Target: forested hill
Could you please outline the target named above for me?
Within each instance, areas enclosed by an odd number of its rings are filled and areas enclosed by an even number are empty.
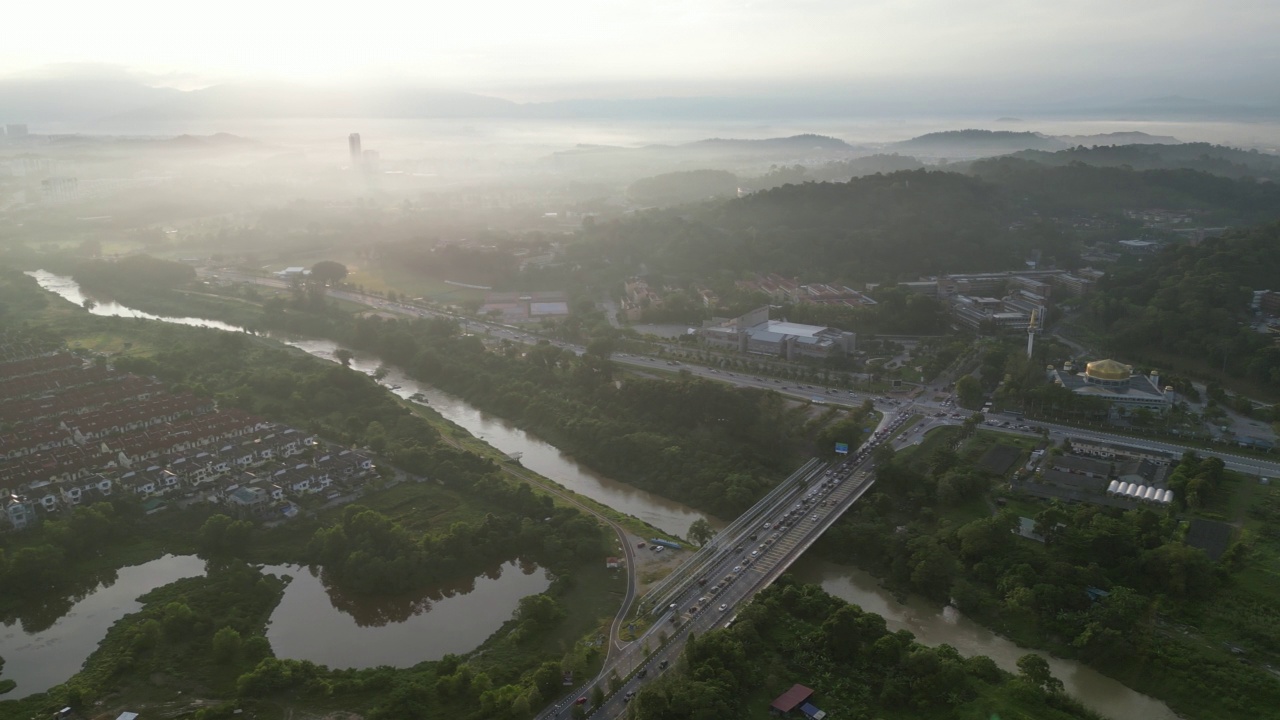
[[[997,131],[972,129],[937,132],[927,134],[894,144],[893,149],[899,152],[934,156],[947,155],[967,157],[997,155],[1030,149],[1043,150],[1057,150],[1067,146],[1063,141],[1034,132]]]
[[[723,170],[704,169],[666,173],[637,180],[629,186],[627,193],[630,202],[646,206],[672,206],[706,199],[735,197],[741,187],[754,192],[784,185],[818,181],[832,181],[843,182],[855,177],[925,168],[924,163],[913,157],[894,154],[878,154],[845,160],[825,162],[809,167],[801,165],[775,166],[762,175],[739,175]]]
[[[1189,169],[1232,178],[1254,177],[1280,181],[1280,156],[1205,143],[1188,143],[1184,144],[1132,144],[1086,147],[1082,146],[1055,152],[1039,150],[1027,150],[1016,153],[1012,156],[1046,165],[1063,166],[1078,163],[1106,167],[1127,167],[1137,170]]]
[[[732,197],[736,195],[739,182],[738,177],[732,173],[722,170],[696,170],[680,172],[667,173],[638,180],[628,188],[628,195],[631,201],[643,205],[672,205],[687,202],[691,199],[706,199],[716,197]]]
[[[847,183],[811,183],[784,186],[726,202],[689,206],[678,210],[649,212],[589,229],[577,249],[582,258],[621,263],[628,267],[644,265],[649,271],[683,277],[713,277],[725,271],[737,275],[761,271],[840,278],[914,277],[921,273],[1010,266],[1017,260],[1007,228],[1011,215],[997,187],[959,174],[918,171],[856,178]]]
[[[1169,358],[1185,358],[1216,370],[1224,368],[1230,376],[1242,377],[1280,394],[1280,348],[1269,334],[1258,333],[1246,320],[1252,290],[1280,287],[1280,222],[1261,227],[1206,241],[1197,247],[1174,246],[1147,261],[1110,272],[1090,299],[1088,315],[1107,332],[1113,346],[1125,355],[1170,369]]]
[[[837,138],[814,134],[802,134],[794,136],[762,139],[735,139],[711,138],[684,144],[678,147],[691,148],[708,148],[742,150],[772,150],[776,149],[791,150],[813,150],[820,149],[827,150],[850,151],[855,149],[846,142]]]
[[[1188,169],[1138,170],[1120,167],[1098,167],[1077,163],[1054,168],[1010,156],[974,162],[968,169],[977,177],[1008,189],[1025,209],[1041,214],[1054,215],[1073,212],[1096,213],[1119,213],[1126,209],[1160,208],[1193,212],[1203,226],[1243,226],[1269,222],[1280,217],[1280,185],[1248,178],[1234,179]]]
[[[935,273],[1018,268],[1038,250],[1042,263],[1073,267],[1077,241],[1064,230],[1080,214],[1104,216],[1120,225],[1124,210],[1154,208],[1192,211],[1203,226],[1247,226],[1280,219],[1280,184],[1234,179],[1188,170],[1136,170],[1075,164],[1056,168],[1012,157],[973,162],[972,174],[919,170],[855,178],[847,182],[786,185],[737,199],[645,212],[585,229],[573,251],[575,261],[587,266],[605,264],[628,273],[644,270],[673,280],[735,278],[758,272],[775,272],[814,281],[880,281],[913,279]]]

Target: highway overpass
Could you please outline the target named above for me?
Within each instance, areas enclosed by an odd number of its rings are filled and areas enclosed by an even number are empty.
[[[875,484],[871,451],[907,420],[908,410],[885,422],[875,436],[853,456],[833,466],[814,459],[809,461],[648,592],[640,601],[638,616],[653,623],[638,639],[608,660],[598,675],[538,715],[539,720],[571,718],[580,697],[588,700],[597,685],[606,693],[606,699],[598,708],[583,707],[591,718],[617,718],[625,714],[627,694],[665,671],[678,659],[689,632],[700,633],[728,624],[740,608],[779,577]],[[616,692],[610,692],[609,679],[616,672],[621,682]]]

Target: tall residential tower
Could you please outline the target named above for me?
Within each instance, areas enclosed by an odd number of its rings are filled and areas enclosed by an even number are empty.
[[[351,163],[353,170],[361,167],[363,160],[363,155],[361,145],[361,138],[359,133],[351,133],[348,138]]]

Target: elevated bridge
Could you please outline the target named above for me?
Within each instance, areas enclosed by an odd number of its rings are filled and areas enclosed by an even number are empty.
[[[689,633],[700,633],[729,624],[739,608],[785,573],[828,529],[874,485],[875,477],[871,452],[910,416],[904,411],[890,421],[888,417],[871,441],[863,445],[855,455],[833,465],[812,458],[684,562],[681,566],[648,591],[638,606],[639,615],[653,622],[643,635],[609,660],[596,677],[538,715],[539,720],[570,718],[579,698],[589,698],[597,684],[606,692],[606,700],[598,707],[585,709],[589,717],[618,718],[625,713],[627,694],[677,660]],[[607,678],[616,672],[623,681],[617,692],[609,694]]]

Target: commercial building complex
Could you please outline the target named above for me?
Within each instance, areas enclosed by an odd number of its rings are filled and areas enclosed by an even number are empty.
[[[1038,330],[1042,328],[1048,310],[1055,298],[1080,296],[1090,292],[1103,273],[1090,267],[1072,272],[1061,270],[1029,270],[944,275],[923,280],[897,283],[896,287],[915,293],[936,297],[949,308],[954,325],[958,328],[979,332],[1010,330],[1025,331],[1035,317]]]
[[[1095,441],[1074,437],[1069,439],[1071,453],[1041,455],[1044,459],[1034,474],[1022,481],[1015,481],[1014,487],[1036,497],[1128,508],[1141,505],[1166,506],[1174,501],[1173,491],[1167,487],[1167,479],[1177,458],[1171,454],[1139,447]]]
[[[807,325],[769,319],[769,306],[764,306],[737,318],[711,320],[697,333],[708,345],[757,354],[775,356],[793,360],[803,357],[822,358],[844,353],[852,353],[856,348],[856,334],[829,327]]]
[[[497,318],[501,323],[512,323],[535,322],[547,318],[563,317],[569,315],[568,298],[566,293],[559,291],[541,291],[537,292],[493,292],[486,294],[485,303],[480,310],[481,314]]]

